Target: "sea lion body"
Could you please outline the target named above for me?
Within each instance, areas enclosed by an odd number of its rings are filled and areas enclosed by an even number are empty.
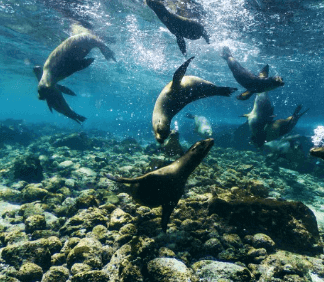
[[[152,121],[155,138],[161,145],[168,136],[170,132],[170,126],[172,118],[183,108],[188,104],[199,99],[215,96],[229,96],[232,92],[237,90],[236,88],[224,87],[218,87],[210,82],[194,76],[184,76],[187,68],[190,62],[194,57],[192,57],[179,67],[175,73],[172,81],[168,83],[159,95],[156,101],[153,112]]]
[[[189,113],[187,113],[186,117],[194,120],[195,127],[194,130],[197,134],[203,138],[207,138],[212,136],[212,128],[210,123],[206,117],[202,116],[193,115]]]
[[[276,89],[276,88],[284,85],[282,78],[278,76],[273,77],[269,77],[257,76],[253,74],[242,66],[235,59],[232,55],[228,47],[224,47],[223,52],[221,56],[226,60],[229,67],[232,72],[234,77],[238,83],[242,86],[247,89],[246,91],[237,96],[237,99],[242,100],[246,100],[250,98],[254,93],[260,93],[270,91]],[[268,64],[266,67],[268,68]]]
[[[47,88],[53,87],[57,82],[89,66],[94,60],[93,58],[84,58],[90,52],[92,48],[98,47],[107,60],[111,59],[115,60],[113,52],[96,36],[90,33],[85,32],[80,34],[75,35],[68,38],[52,51],[45,63],[43,69],[43,73],[38,85],[39,99],[44,99],[47,94]]]
[[[135,184],[131,188],[131,194],[136,202],[146,206],[153,207],[162,206],[162,223],[161,223],[163,231],[166,231],[168,221],[169,223],[170,216],[184,192],[184,187],[188,177],[201,162],[214,144],[214,140],[210,138],[211,139],[202,140],[197,142],[181,157],[169,165],[135,178],[118,178],[110,175],[106,175],[108,179],[118,182],[131,184]]]
[[[178,45],[182,53],[186,55],[186,47],[184,39],[185,38],[193,40],[196,40],[203,37],[209,45],[209,37],[204,27],[199,23],[194,20],[189,19],[169,12],[166,8],[161,2],[153,0],[146,0],[147,5],[152,9],[161,21],[168,29],[170,32],[176,36]]]
[[[298,121],[301,116],[306,113],[309,109],[308,109],[301,113],[299,113],[302,107],[302,105],[298,105],[295,110],[292,116],[289,117],[285,119],[279,119],[267,124],[265,127],[266,139],[267,142],[277,139],[288,133],[294,128]]]
[[[266,135],[264,129],[267,124],[273,121],[273,115],[274,109],[268,96],[268,92],[258,93],[255,99],[253,109],[249,114],[243,115],[248,118],[248,122],[251,134],[251,139],[252,143],[256,145],[257,147],[261,147],[264,143],[266,139]]]
[[[54,109],[58,112],[74,120],[80,124],[84,121],[86,120],[86,118],[78,114],[71,109],[64,98],[62,94],[62,92],[69,95],[73,96],[77,96],[76,95],[73,91],[66,87],[58,84],[46,89],[47,93],[47,95],[45,95],[45,99],[50,110],[52,113],[52,109]],[[39,82],[40,78],[41,80],[43,70],[41,66],[34,66],[33,70]]]

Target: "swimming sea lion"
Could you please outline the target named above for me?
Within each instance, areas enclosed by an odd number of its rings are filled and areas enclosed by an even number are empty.
[[[210,123],[207,119],[206,117],[202,116],[192,115],[191,113],[187,113],[186,116],[186,117],[190,119],[194,119],[194,122],[195,126],[194,131],[198,133],[202,138],[207,138],[212,136],[212,128]]]
[[[134,200],[143,205],[151,207],[157,207],[162,205],[162,220],[161,225],[164,232],[166,231],[170,216],[184,192],[184,187],[188,177],[201,162],[214,144],[214,140],[210,138],[211,139],[202,140],[197,142],[181,157],[169,165],[143,175],[135,178],[122,178],[106,175],[108,179],[118,182],[131,184],[135,184],[131,188],[131,195],[133,196]]]
[[[74,120],[80,124],[84,121],[86,120],[86,118],[74,112],[69,106],[65,100],[62,94],[62,92],[69,95],[73,96],[77,96],[76,95],[73,91],[66,87],[61,85],[57,84],[47,89],[49,95],[46,95],[44,99],[45,99],[50,110],[52,113],[52,109],[54,109],[58,112]],[[39,81],[42,75],[42,67],[38,66],[35,66],[33,70],[38,80]]]
[[[186,52],[186,46],[184,38],[195,40],[200,39],[202,36],[209,45],[209,37],[206,31],[203,26],[199,23],[191,19],[186,18],[172,13],[168,11],[164,5],[160,2],[155,0],[146,0],[147,5],[152,9],[161,21],[168,29],[171,33],[175,35],[177,39],[177,43],[181,51],[185,56]]]
[[[258,94],[257,92],[252,111],[248,114],[244,114],[243,116],[248,118],[248,122],[251,134],[251,141],[255,146],[260,147],[264,145],[266,138],[266,134],[264,129],[266,124],[272,122],[274,115],[273,116],[274,108],[272,105],[267,92],[263,92]],[[269,66],[265,66],[259,74],[259,77],[268,77]]]
[[[302,105],[298,105],[295,110],[292,116],[289,117],[285,119],[279,119],[267,124],[264,129],[266,134],[266,141],[269,142],[278,138],[286,134],[292,130],[294,128],[298,121],[300,117],[306,113],[309,109],[308,109],[301,113],[299,113],[302,107]]]
[[[191,61],[194,57],[192,57],[180,66],[174,74],[173,79],[169,84],[167,84],[159,95],[157,99],[154,107],[152,121],[155,138],[161,145],[168,136],[170,132],[170,126],[172,118],[183,108],[188,104],[199,99],[217,95],[220,96],[230,96],[232,92],[237,90],[237,88],[223,87],[218,87],[210,82],[194,76],[185,76],[186,69]]]
[[[318,158],[324,159],[324,147],[314,147],[310,149],[310,155]]]
[[[178,155],[181,156],[185,153],[184,152],[179,140],[179,132],[176,130],[172,130],[168,138],[165,143],[161,148],[161,149],[164,153],[166,156],[171,157]]]
[[[283,79],[279,76],[272,77],[256,76],[246,69],[241,66],[235,59],[232,55],[230,51],[229,47],[223,47],[223,51],[221,56],[226,60],[229,67],[232,72],[234,77],[238,83],[248,90],[245,91],[238,96],[237,95],[237,99],[242,100],[247,100],[255,93],[267,92],[276,88],[284,85]],[[267,64],[264,70],[269,70],[269,66]]]
[[[115,62],[114,54],[98,37],[88,32],[75,35],[68,38],[52,51],[45,63],[43,69],[43,73],[38,85],[39,99],[43,100],[48,95],[51,93],[50,88],[54,86],[59,81],[71,75],[76,72],[84,69],[90,65],[94,60],[94,58],[84,58],[90,52],[92,48],[98,47],[107,60],[113,59]]]

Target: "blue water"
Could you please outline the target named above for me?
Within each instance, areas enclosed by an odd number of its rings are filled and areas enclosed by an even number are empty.
[[[186,59],[181,53],[176,43],[175,37],[167,30],[148,6],[144,5],[142,0],[114,1],[51,1],[1,0],[0,5],[0,86],[0,119],[12,118],[23,119],[27,122],[46,122],[61,126],[83,130],[93,127],[127,135],[143,134],[154,141],[151,123],[152,112],[156,98],[165,85],[171,80],[174,72]],[[323,124],[323,51],[324,5],[319,1],[287,1],[284,6],[281,1],[272,1],[272,6],[267,6],[265,1],[239,0],[227,1],[199,0],[198,2],[206,13],[200,16],[211,38],[210,46],[202,39],[194,41],[186,40],[188,53],[186,57],[196,56],[187,71],[187,75],[195,75],[221,86],[231,86],[239,89],[231,98],[219,97],[205,99],[192,103],[172,120],[177,120],[183,133],[192,129],[184,116],[187,111],[207,117],[214,126],[221,124],[240,124],[245,121],[239,116],[250,111],[253,105],[253,98],[247,101],[238,101],[235,96],[245,90],[235,80],[226,63],[220,56],[220,49],[225,45],[230,47],[236,59],[245,67],[256,73],[266,64],[270,65],[270,76],[279,75],[283,77],[286,85],[269,93],[278,118],[285,118],[291,115],[297,104],[302,104],[305,108],[310,108],[307,114],[300,119],[298,125],[308,129],[310,135],[316,126]],[[60,114],[48,110],[46,103],[37,99],[37,82],[32,70],[34,64],[43,65],[50,52],[71,34],[70,28],[73,19],[78,19],[91,24],[93,31],[106,42],[116,55],[117,62],[107,62],[98,50],[92,50],[90,56],[95,57],[95,62],[88,68],[69,77],[60,83],[76,92],[78,97],[65,97],[71,107],[79,114],[86,116],[87,120],[82,127]]]

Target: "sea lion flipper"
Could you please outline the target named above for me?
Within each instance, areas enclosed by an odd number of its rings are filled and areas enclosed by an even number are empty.
[[[181,81],[186,72],[187,68],[190,63],[194,58],[195,57],[192,57],[185,62],[178,68],[174,74],[173,79],[172,87],[176,87],[180,86]]]
[[[249,91],[248,90],[244,92],[237,96],[237,99],[240,100],[246,100],[250,98],[255,92]]]
[[[101,52],[107,61],[109,61],[111,59],[116,62],[115,56],[114,52],[110,49],[104,44],[102,44],[99,48]]]
[[[56,84],[58,85],[56,85],[59,90],[63,93],[71,96],[77,96],[74,92],[67,87],[60,85]]]
[[[186,46],[184,38],[180,36],[177,36],[177,43],[180,49],[184,56],[185,54],[186,56]]]
[[[169,223],[170,217],[171,215],[176,205],[177,204],[170,203],[169,204],[163,205],[162,206],[162,214],[161,225],[163,232],[166,232],[168,221]]]
[[[268,77],[269,69],[269,65],[267,64],[260,72],[258,76],[260,77],[258,78],[266,78]]]
[[[47,98],[46,101],[50,111],[51,111],[52,114],[53,112],[52,107]]]
[[[40,81],[43,73],[43,68],[40,66],[34,66],[33,70],[36,77],[38,81]]]
[[[222,52],[221,57],[226,60],[228,60],[229,57],[232,57],[232,55],[230,50],[228,46],[224,46]]]
[[[111,180],[117,182],[129,184],[138,183],[143,179],[144,179],[147,174],[145,174],[139,177],[134,178],[130,178],[116,177],[109,174],[105,174],[106,177]]]
[[[210,40],[209,36],[204,28],[202,35],[202,36],[205,40],[207,44],[210,44]]]

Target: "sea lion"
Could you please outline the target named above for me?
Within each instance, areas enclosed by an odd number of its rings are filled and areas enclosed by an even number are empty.
[[[178,155],[181,156],[185,153],[184,152],[179,140],[179,132],[176,130],[172,130],[170,133],[168,138],[165,143],[161,148],[161,150],[166,156],[171,157]]]
[[[256,76],[246,69],[241,66],[235,59],[232,55],[229,48],[225,46],[221,55],[225,59],[237,82],[242,86],[247,89],[246,91],[237,96],[237,99],[242,100],[246,100],[250,98],[254,93],[258,93],[270,91],[276,88],[284,85],[283,79],[279,76],[272,77]],[[266,65],[263,70],[267,69],[267,73],[270,66]]]
[[[185,76],[186,70],[189,64],[193,60],[194,56],[180,66],[174,74],[173,79],[170,83],[167,84],[159,95],[156,101],[153,112],[152,121],[155,138],[161,145],[168,136],[170,132],[170,126],[172,118],[183,108],[188,104],[199,99],[217,95],[220,96],[230,96],[232,92],[237,90],[237,88],[225,87],[218,87],[210,82],[194,76]]]
[[[131,188],[131,195],[133,196],[134,200],[143,205],[151,207],[157,207],[162,205],[162,218],[161,225],[164,232],[166,231],[170,216],[184,192],[184,187],[188,177],[201,162],[214,144],[214,141],[212,138],[203,140],[197,142],[181,157],[169,165],[143,175],[135,178],[122,178],[106,175],[108,179],[118,182],[131,184],[135,184]]]
[[[281,137],[289,132],[294,128],[298,121],[300,117],[306,113],[309,109],[308,109],[301,113],[299,113],[302,107],[302,105],[298,105],[295,110],[292,116],[289,117],[285,119],[279,119],[267,124],[264,129],[266,134],[266,141],[269,142],[278,138]]]
[[[69,106],[65,100],[62,94],[62,92],[69,95],[73,96],[77,96],[76,95],[73,91],[66,87],[61,85],[56,84],[48,89],[48,95],[46,95],[44,99],[45,99],[50,110],[52,113],[52,109],[54,109],[58,112],[74,120],[80,124],[84,121],[86,120],[86,118],[74,112]],[[39,81],[42,75],[42,67],[40,66],[35,66],[33,69],[36,76],[38,80]]]
[[[152,9],[161,21],[168,29],[171,33],[175,35],[177,39],[177,43],[182,53],[186,56],[186,46],[184,38],[195,40],[200,39],[202,36],[209,45],[209,37],[203,25],[202,25],[194,20],[183,17],[172,13],[168,11],[164,5],[160,2],[155,0],[146,0],[146,4]]]
[[[210,123],[207,119],[206,117],[202,116],[192,115],[191,113],[187,113],[186,116],[186,117],[190,119],[194,119],[194,122],[195,126],[194,131],[198,133],[198,135],[202,137],[203,138],[207,138],[212,136],[212,128]]]
[[[310,149],[310,155],[318,158],[324,159],[324,148],[323,146],[321,147],[314,147]]]
[[[107,60],[113,59],[115,62],[114,54],[98,37],[88,32],[75,35],[68,38],[52,51],[45,63],[43,69],[43,73],[38,85],[39,99],[44,100],[46,96],[51,94],[51,88],[59,81],[71,75],[76,72],[84,69],[90,65],[94,60],[94,58],[84,58],[93,48],[98,47]]]

